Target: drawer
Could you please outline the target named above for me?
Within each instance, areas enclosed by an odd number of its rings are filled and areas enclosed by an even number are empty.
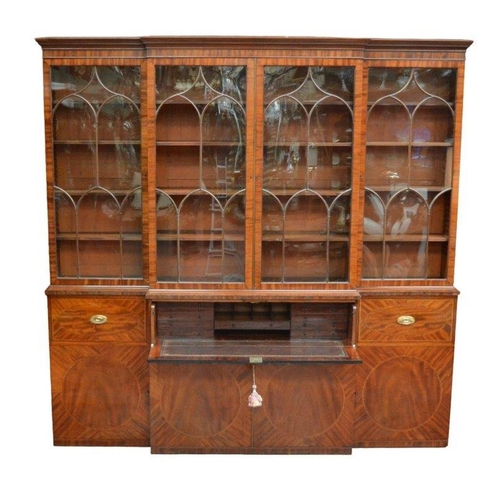
[[[206,337],[212,337],[214,326],[214,307],[212,303],[166,303],[156,302],[157,332],[157,337],[195,337],[199,336]]]
[[[157,312],[165,318],[188,322],[190,321],[197,320],[213,319],[213,303],[192,303],[158,302],[156,305]]]
[[[350,330],[351,310],[351,305],[346,303],[341,303],[337,304],[331,303],[323,304],[319,303],[311,304],[306,303],[302,304],[298,303],[292,305],[291,322],[291,338],[329,338],[340,339],[347,338]]]
[[[51,341],[56,342],[66,342],[70,341],[81,342],[146,342],[145,313],[145,305],[144,298],[134,297],[93,298],[89,297],[70,298],[52,297],[49,300]]]
[[[361,301],[360,311],[359,342],[453,342],[454,333],[456,298],[368,298]]]

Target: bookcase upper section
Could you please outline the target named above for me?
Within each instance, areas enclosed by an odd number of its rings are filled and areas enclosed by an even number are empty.
[[[453,274],[465,51],[471,42],[464,40],[418,40],[250,37],[150,37],[132,38],[39,38],[45,62],[47,167],[52,284],[139,284],[162,288],[305,289],[346,289],[383,284],[453,284]]]

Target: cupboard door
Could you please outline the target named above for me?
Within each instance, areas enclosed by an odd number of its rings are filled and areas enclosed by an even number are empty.
[[[366,180],[364,221],[363,278],[384,280],[407,279],[447,279],[450,237],[450,223],[452,200],[452,173],[454,153],[457,70],[450,68],[377,68],[369,68],[366,146]]]
[[[141,116],[140,95],[141,73],[139,66],[55,66],[51,67],[53,157],[54,179],[53,191],[55,212],[56,274],[57,278],[140,279],[143,274],[142,243],[141,146]]]
[[[263,142],[262,147],[263,163],[262,186],[262,283],[278,283],[309,282],[332,283],[348,281],[351,202],[351,174],[353,150],[354,110],[354,67],[344,66],[264,66],[263,95]]]
[[[247,124],[246,99],[247,67],[242,65],[222,66],[172,66],[156,66],[155,79],[156,103],[156,198],[157,278],[159,282],[191,283],[195,282],[214,283],[243,283],[245,276],[246,163]]]
[[[354,437],[355,446],[369,447],[446,446],[448,441],[451,394],[453,355],[453,347],[436,345],[424,347],[404,346],[358,346],[358,352],[363,362],[357,368],[358,386],[360,390],[356,402],[356,413]]]
[[[251,447],[251,414],[246,401],[251,390],[251,372],[246,365],[204,364],[174,364],[150,363],[151,411],[151,447],[153,453],[178,452],[207,452],[214,451],[237,452]]]
[[[74,344],[52,343],[50,351],[54,445],[111,446],[149,446],[148,379],[147,357],[149,346],[105,343],[87,344]]]
[[[264,365],[255,367],[255,379],[258,391],[263,399],[263,406],[253,409],[253,441],[255,449],[261,452],[276,452],[287,450],[296,453],[349,453],[352,445],[355,372],[357,365],[310,365],[288,364],[286,365]]]

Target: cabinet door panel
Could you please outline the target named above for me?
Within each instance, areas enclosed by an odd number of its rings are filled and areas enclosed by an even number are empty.
[[[51,367],[54,443],[58,445],[141,446],[149,446],[148,386],[148,370],[147,361],[148,347],[104,344],[84,345],[56,345],[51,345]]]
[[[251,390],[251,373],[246,365],[189,364],[159,364],[151,363],[150,368],[151,408],[151,446],[153,452],[197,451],[224,450],[228,451],[249,448],[251,444],[251,415],[246,401]]]
[[[360,390],[356,401],[355,438],[355,446],[365,447],[446,446],[448,438],[450,409],[453,355],[453,347],[358,347],[358,351],[363,363],[357,367],[358,383]]]
[[[257,366],[255,370],[257,388],[263,399],[263,406],[253,409],[253,420],[254,424],[253,437],[254,446],[261,451],[287,449],[299,452],[309,449],[316,452],[349,449],[352,444],[352,417],[355,379],[353,366],[305,365],[290,364],[279,366]]]

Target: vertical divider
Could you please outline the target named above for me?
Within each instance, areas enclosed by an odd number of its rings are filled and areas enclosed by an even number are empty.
[[[364,202],[366,146],[366,121],[362,118],[365,116],[367,108],[367,87],[368,71],[362,61],[355,63],[354,115],[354,119],[355,127],[353,137],[353,155],[351,221],[350,238],[349,281],[353,287],[359,286],[361,281],[363,246],[363,224]]]
[[[246,205],[245,209],[246,217],[245,240],[245,281],[246,287],[252,289],[259,288],[261,277],[261,260],[260,256],[261,246],[260,240],[261,230],[261,220],[262,204],[260,200],[260,196],[262,185],[262,114],[261,110],[262,106],[262,76],[258,77],[262,72],[262,67],[256,65],[255,59],[248,59],[247,64],[247,99],[246,108],[247,112],[246,159]]]
[[[143,139],[143,191],[146,190],[146,196],[143,196],[144,231],[148,231],[144,236],[144,241],[147,242],[145,250],[147,257],[144,271],[148,271],[148,280],[151,287],[157,286],[157,241],[155,189],[156,183],[156,144],[155,81],[155,61],[147,58],[142,67],[144,73],[143,78],[144,78],[141,90],[144,105],[142,111],[142,115],[147,125],[142,127]]]

